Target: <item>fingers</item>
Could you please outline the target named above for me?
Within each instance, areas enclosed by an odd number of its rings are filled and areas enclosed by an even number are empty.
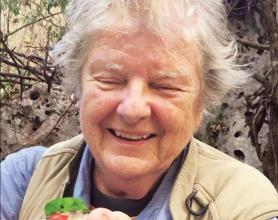
[[[113,212],[108,209],[102,208],[99,208],[92,210],[88,215],[86,220],[131,220],[131,218],[127,215],[122,212],[117,211]]]

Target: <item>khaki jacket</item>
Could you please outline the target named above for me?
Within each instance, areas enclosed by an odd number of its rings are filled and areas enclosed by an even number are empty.
[[[187,156],[178,174],[171,193],[169,205],[173,220],[190,220],[194,219],[207,220],[265,220],[278,215],[278,195],[275,189],[272,185],[259,171],[232,158],[209,146],[193,138],[190,144]],[[19,220],[37,220],[44,217],[43,208],[46,202],[60,196],[66,196],[71,193],[71,189],[70,185],[74,182],[74,178],[77,174],[78,166],[77,158],[81,158],[82,152],[80,152],[81,146],[84,141],[82,134],[68,141],[59,143],[49,148],[43,155],[34,172],[30,182],[20,211]]]

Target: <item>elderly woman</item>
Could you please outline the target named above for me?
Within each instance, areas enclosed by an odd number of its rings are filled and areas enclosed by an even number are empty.
[[[256,170],[235,160],[211,147],[193,138],[193,136],[201,122],[204,109],[208,106],[215,103],[230,89],[238,86],[246,81],[248,74],[235,65],[236,49],[235,43],[227,30],[225,12],[221,0],[75,0],[69,4],[67,16],[68,30],[63,38],[55,47],[54,54],[58,63],[63,69],[72,91],[76,91],[80,98],[80,118],[82,134],[72,139],[55,145],[47,149],[39,147],[26,149],[10,156],[1,164],[2,176],[1,219],[18,219],[22,220],[39,219],[43,217],[43,208],[47,201],[59,197],[79,197],[94,209],[87,219],[156,219],[160,220],[211,219],[254,219],[259,220],[274,219],[278,214],[278,195],[271,183]]]

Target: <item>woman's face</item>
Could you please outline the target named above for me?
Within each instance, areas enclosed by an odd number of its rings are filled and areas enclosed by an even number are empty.
[[[106,174],[128,180],[150,176],[159,176],[165,172],[174,160],[186,146],[200,122],[202,115],[200,99],[201,84],[195,51],[192,46],[173,41],[167,51],[158,37],[147,32],[143,32],[130,35],[125,34],[114,36],[108,34],[96,37],[91,41],[95,43],[88,48],[89,52],[86,62],[83,66],[81,80],[82,93],[81,102],[81,129],[95,159],[97,169]]]

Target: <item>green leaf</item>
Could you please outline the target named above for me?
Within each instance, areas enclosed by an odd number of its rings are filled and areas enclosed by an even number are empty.
[[[48,202],[44,208],[45,213],[46,217],[54,213],[77,212],[78,211],[79,211],[83,213],[87,213],[91,210],[89,210],[84,202],[78,198],[67,197],[65,198],[58,198]]]
[[[60,1],[61,6],[60,4],[60,6],[62,10],[63,11],[64,11],[69,2],[68,0],[64,0]]]

